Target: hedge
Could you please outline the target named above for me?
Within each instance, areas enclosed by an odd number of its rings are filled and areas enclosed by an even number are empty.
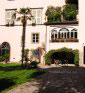
[[[69,63],[74,63],[77,67],[79,64],[79,52],[76,48],[76,50],[69,49],[71,48],[64,48],[66,47],[60,49],[54,50],[52,50],[48,52],[45,56],[45,64],[49,64],[48,65],[52,64],[54,59],[63,60],[65,59],[69,61]]]
[[[0,56],[0,62],[6,61],[5,62],[9,60],[9,54],[5,54],[5,55]]]

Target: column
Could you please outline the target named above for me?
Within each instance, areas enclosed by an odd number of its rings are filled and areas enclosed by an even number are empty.
[[[69,32],[69,38],[71,38],[71,32]]]
[[[75,32],[73,32],[73,38],[75,38]]]
[[[49,50],[49,45],[50,47],[49,42],[50,30],[49,28],[51,27],[47,26],[46,27],[46,52],[50,51]]]

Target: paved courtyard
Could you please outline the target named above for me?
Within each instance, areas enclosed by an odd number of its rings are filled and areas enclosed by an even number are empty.
[[[48,71],[44,74],[31,81],[17,87],[13,89],[6,93],[85,93],[85,68],[83,67],[66,66],[65,66],[61,67],[57,67],[43,68],[39,69],[40,70],[44,70]]]

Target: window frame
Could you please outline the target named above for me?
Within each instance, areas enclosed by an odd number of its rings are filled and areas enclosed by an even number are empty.
[[[5,9],[5,18],[6,26],[8,23],[10,27],[11,24],[14,24],[16,19],[16,15],[15,18],[12,18],[13,12],[14,12],[18,9]],[[8,19],[7,15],[7,12],[11,13],[9,15],[10,17]],[[7,21],[8,20],[10,21]],[[13,21],[13,22],[12,23],[12,21]]]
[[[33,18],[35,19],[35,24],[42,24],[42,14],[43,8],[31,8],[32,14],[34,10],[35,12],[36,10],[35,15]],[[40,17],[38,16],[37,16],[39,9],[41,12],[40,16],[41,15]],[[40,19],[40,23],[38,23],[38,17]],[[34,21],[34,20],[33,19],[33,21]]]
[[[78,42],[78,32],[76,28],[71,29],[65,28],[61,28],[59,29],[55,29],[51,30],[51,31],[50,35],[51,33],[50,37],[51,35],[51,41],[53,42],[57,42],[55,41],[60,42]],[[55,33],[54,34],[54,32],[55,32]],[[57,35],[57,36],[56,37],[56,35]]]
[[[32,44],[39,44],[40,40],[40,33],[38,32],[36,33],[31,33],[31,40]],[[33,42],[33,34],[38,34],[38,42]],[[36,35],[35,38],[36,40]]]

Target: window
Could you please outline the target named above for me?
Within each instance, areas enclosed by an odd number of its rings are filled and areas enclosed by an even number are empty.
[[[75,37],[74,36],[74,32],[71,32],[71,38]]]
[[[60,34],[60,38],[62,39],[66,39],[67,37],[67,35],[69,31],[67,28],[62,28],[59,30]]]
[[[57,31],[53,30],[51,34],[51,39],[55,40],[57,37]]]
[[[39,43],[39,33],[33,33],[32,36],[32,43]]]
[[[78,34],[77,29],[73,28],[72,30],[65,28],[62,28],[58,29],[53,29],[51,32],[51,41],[54,42],[78,42],[78,38],[77,40],[78,37]]]
[[[10,53],[10,46],[8,42],[3,42],[0,49],[0,55],[10,54],[8,53]]]
[[[17,9],[6,9],[5,20],[6,18],[6,24],[10,25],[14,25],[14,20],[15,22],[16,14],[14,17],[15,10]]]
[[[37,24],[41,24],[42,22],[42,9],[32,9],[33,22],[34,22]],[[34,20],[35,18],[35,21]]]
[[[76,30],[75,28],[71,30],[71,37],[74,38],[72,37],[77,38],[77,28]]]
[[[77,38],[77,32],[75,32],[75,38]]]

